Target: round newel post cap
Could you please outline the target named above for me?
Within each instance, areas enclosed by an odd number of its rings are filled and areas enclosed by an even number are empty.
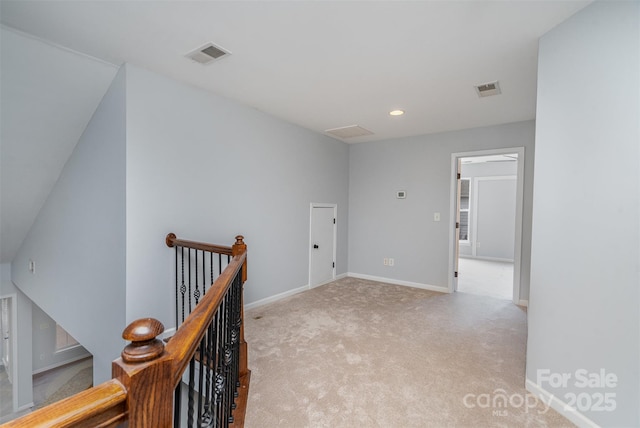
[[[244,236],[242,235],[238,235],[234,238],[236,239],[235,245],[244,245]]]
[[[163,342],[156,337],[164,332],[164,325],[159,321],[152,318],[139,319],[133,322],[126,327],[122,334],[123,339],[132,342],[125,347],[121,354],[123,361],[130,363],[149,361],[158,357],[163,353],[164,347]]]

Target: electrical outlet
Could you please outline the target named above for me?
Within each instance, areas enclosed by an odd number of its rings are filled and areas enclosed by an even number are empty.
[[[433,221],[435,222],[439,222],[440,220],[440,214],[439,212],[435,212],[433,215]]]
[[[389,258],[388,263],[389,266],[394,266],[394,260],[393,258]]]
[[[388,266],[389,262],[388,258],[384,258],[383,260],[383,264],[384,266]]]

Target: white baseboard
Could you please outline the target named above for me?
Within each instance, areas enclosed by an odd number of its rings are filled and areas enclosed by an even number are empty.
[[[163,332],[160,338],[162,340],[172,337],[175,333],[176,332],[176,328],[174,326],[173,328],[167,329]]]
[[[528,307],[528,300],[524,300],[522,299],[520,300],[519,300],[517,304],[520,306]]]
[[[34,402],[30,402],[30,403],[25,404],[19,407],[18,406],[17,412],[20,412],[31,408],[35,406],[35,404]]]
[[[87,353],[85,354],[68,359],[61,362],[55,363],[41,368],[33,371],[32,375],[38,374],[57,368],[69,364],[85,359],[91,358],[93,354]]]
[[[309,290],[309,285],[306,285],[290,290],[268,297],[259,300],[248,304],[244,304],[244,309],[247,310],[274,302],[282,299],[299,293],[304,291]]]
[[[329,282],[347,277],[351,277],[405,286],[439,292],[448,293],[448,289],[444,287],[399,280],[394,279],[348,272],[346,273],[340,274],[330,281]],[[309,285],[305,285],[291,290],[290,290],[249,303],[244,305],[244,309],[248,310],[274,302],[310,289]],[[316,286],[324,285],[322,283]],[[166,331],[164,335],[168,335]]]
[[[576,409],[568,405],[561,400],[538,385],[534,382],[526,378],[525,386],[528,391],[537,396],[546,404],[555,410],[567,419],[579,427],[598,428],[599,426]]]
[[[514,263],[514,259],[502,258],[484,256],[480,256],[464,255],[461,254],[459,257],[467,259],[471,259],[498,262],[503,262]]]
[[[380,282],[417,288],[433,291],[445,293],[450,293],[447,287],[438,286],[427,284],[418,283],[394,279],[362,274],[350,272],[346,276]]]

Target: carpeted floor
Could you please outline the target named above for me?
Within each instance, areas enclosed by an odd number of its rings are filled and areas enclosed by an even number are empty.
[[[460,257],[459,264],[458,291],[504,299],[513,300],[513,282],[514,262],[502,262]]]
[[[573,426],[569,421],[528,395],[524,387],[526,332],[526,313],[509,301],[461,293],[451,295],[351,278],[346,278],[268,305],[248,310],[245,315],[245,334],[249,347],[249,363],[252,373],[245,427],[249,428],[278,427],[504,427],[508,426],[555,427]]]

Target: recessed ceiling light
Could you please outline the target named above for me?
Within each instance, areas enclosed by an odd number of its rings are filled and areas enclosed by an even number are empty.
[[[405,112],[402,110],[394,110],[389,112],[389,114],[392,116],[399,116],[404,114]]]

